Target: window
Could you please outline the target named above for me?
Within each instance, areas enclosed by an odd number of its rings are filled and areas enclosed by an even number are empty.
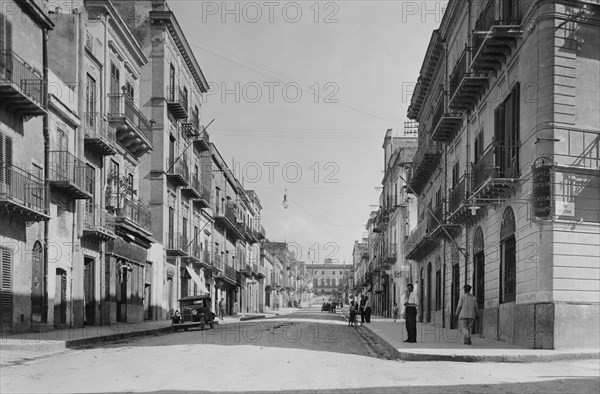
[[[97,87],[95,79],[88,74],[87,73],[86,80],[86,110],[85,119],[86,125],[92,128],[95,128],[96,122],[96,115],[95,117],[96,109],[96,101]]]
[[[474,163],[477,163],[481,157],[483,153],[483,146],[484,148],[483,141],[483,131],[481,131],[475,136],[474,143]]]
[[[175,68],[173,64],[170,64],[169,85],[169,101],[174,103],[175,99]]]
[[[0,184],[5,183],[9,185],[11,184],[12,174],[9,167],[13,162],[13,142],[11,138],[0,133]]]
[[[460,177],[460,169],[459,162],[456,162],[453,167],[452,170],[452,188],[456,187],[457,183],[458,184]]]
[[[127,81],[125,85],[125,95],[132,101],[134,100],[135,94],[135,90],[133,84],[128,81]]]
[[[112,61],[111,64],[111,75],[110,88],[110,92],[113,94],[120,94],[120,71],[118,67]],[[115,111],[118,112],[120,111]]]
[[[93,53],[93,44],[94,40],[92,35],[87,31],[86,32],[86,39],[85,46],[89,51]]]
[[[518,169],[518,152],[520,137],[520,84],[516,83],[507,99],[495,109],[494,116],[494,138],[497,144],[495,152],[495,165],[498,169],[500,177],[515,177]]]
[[[13,312],[12,276],[12,250],[4,247],[0,247],[0,261],[1,265],[0,270],[0,312],[2,323],[8,323],[12,324]]]
[[[95,193],[95,169],[92,165],[88,164],[86,164],[85,183],[85,190],[89,193],[91,193],[93,197]]]
[[[12,22],[8,21],[4,14],[0,13],[0,51],[12,51]],[[11,58],[9,57],[0,56],[0,70],[10,67]]]

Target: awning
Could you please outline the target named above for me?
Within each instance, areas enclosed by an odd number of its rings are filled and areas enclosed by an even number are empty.
[[[186,269],[194,282],[198,285],[200,293],[203,294],[207,294],[209,293],[204,281],[202,278],[204,277],[203,273],[201,268],[201,276],[198,276],[194,270],[189,266],[186,266]]]

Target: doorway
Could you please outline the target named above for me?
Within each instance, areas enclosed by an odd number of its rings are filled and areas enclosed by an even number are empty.
[[[452,272],[451,295],[451,316],[450,329],[456,329],[457,327],[458,319],[456,314],[455,314],[460,296],[460,275],[459,266],[460,265],[456,264],[452,266]]]
[[[88,257],[84,257],[84,307],[84,324],[89,325],[95,325],[95,301],[94,297],[95,283],[95,277],[94,272],[95,263],[94,259]]]
[[[67,322],[67,274],[65,270],[61,269],[56,269],[55,278],[55,285],[54,308],[54,324],[59,325],[66,324]]]
[[[151,303],[151,285],[147,283],[146,283],[144,287],[144,296],[143,300],[144,314],[144,320],[151,320],[152,318]]]
[[[31,285],[32,321],[41,322],[44,311],[44,306],[43,271],[44,271],[43,264],[43,252],[41,242],[36,241],[32,250],[32,281]]]

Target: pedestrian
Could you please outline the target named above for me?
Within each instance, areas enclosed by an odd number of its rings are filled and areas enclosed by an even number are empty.
[[[220,299],[218,303],[219,313],[218,311],[220,320],[224,320],[223,319],[225,313],[224,308],[224,303],[223,299]]]
[[[363,296],[362,295],[360,303],[359,310],[361,317],[361,324],[362,326],[365,322],[365,297]]]
[[[370,323],[372,321],[370,321],[372,310],[369,298],[367,297],[365,297],[365,319],[366,323]]]
[[[460,299],[457,307],[456,314],[460,322],[461,329],[464,337],[464,345],[471,345],[471,330],[472,330],[474,321],[478,315],[478,309],[475,295],[470,294],[471,286],[467,284],[463,287],[464,293]]]
[[[356,322],[356,308],[353,300],[351,302],[349,310],[349,320],[348,325],[350,326],[354,326]]]
[[[393,311],[393,315],[394,321],[395,323],[398,317],[399,312],[399,308],[396,302],[394,302]]]
[[[412,343],[416,343],[417,331],[416,323],[417,309],[417,299],[416,295],[413,291],[414,288],[412,284],[408,284],[407,288],[408,292],[407,302],[404,304],[405,308],[406,321],[405,319],[407,334],[407,338],[404,342]]]
[[[333,302],[332,305],[332,313],[336,314],[334,313],[336,313],[337,302]]]

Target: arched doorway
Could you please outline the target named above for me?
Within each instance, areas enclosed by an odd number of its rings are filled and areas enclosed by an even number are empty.
[[[431,322],[431,306],[432,290],[431,292],[432,286],[432,282],[431,278],[432,274],[432,267],[431,262],[428,263],[427,272],[427,302],[426,300],[427,306],[427,311],[426,320],[428,323]]]
[[[478,308],[483,311],[485,298],[485,264],[484,241],[484,235],[481,226],[478,226],[475,231],[473,241],[473,258],[474,262],[473,283],[473,293],[476,297]],[[481,319],[477,319],[475,329],[477,333],[482,333],[482,323]]]
[[[515,236],[516,224],[513,210],[510,206],[505,209],[501,222],[500,239],[501,265],[500,263],[500,303],[514,302],[516,297],[516,240]]]
[[[31,301],[32,307],[31,312],[33,321],[41,322],[43,313],[43,301],[44,292],[43,283],[43,250],[40,242],[36,241],[34,244],[31,257],[32,261],[32,271],[31,294]]]

